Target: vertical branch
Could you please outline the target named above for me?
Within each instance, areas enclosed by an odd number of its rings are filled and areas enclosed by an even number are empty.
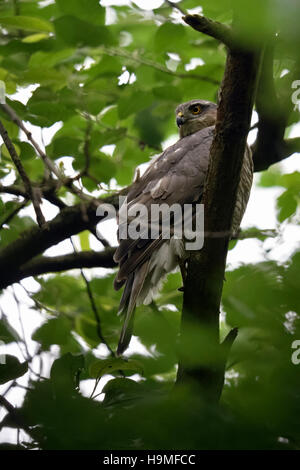
[[[83,269],[81,267],[80,270],[81,276],[85,283],[87,289],[87,293],[89,298],[92,310],[93,311],[97,327],[96,326],[97,332],[97,334],[101,342],[106,346],[110,353],[110,354],[114,356],[114,353],[110,346],[105,339],[102,332],[100,316],[98,311],[94,297],[91,288],[90,284],[84,273]],[[71,244],[75,253],[77,253],[77,251],[74,243],[72,239],[73,238],[70,238]]]
[[[184,292],[181,338],[181,355],[177,383],[193,381],[207,398],[214,401],[218,400],[222,389],[224,377],[224,363],[226,359],[225,349],[219,345],[219,312],[225,269],[229,238],[237,191],[250,122],[255,90],[258,67],[258,54],[244,51],[229,50],[220,95],[215,135],[210,152],[210,163],[203,197],[206,233],[217,232],[224,233],[223,237],[206,237],[202,251],[191,253],[188,264],[188,269]],[[193,353],[200,357],[190,357],[188,350],[191,334],[195,329],[201,333]]]

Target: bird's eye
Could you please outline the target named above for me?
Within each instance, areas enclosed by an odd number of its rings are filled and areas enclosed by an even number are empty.
[[[196,115],[200,113],[201,111],[201,106],[199,105],[193,105],[193,107],[192,105],[190,109],[192,113],[192,114]]]

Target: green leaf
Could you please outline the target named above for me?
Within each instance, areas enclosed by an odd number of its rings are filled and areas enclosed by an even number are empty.
[[[26,30],[32,31],[43,32],[53,32],[53,27],[51,23],[45,20],[36,17],[18,16],[14,16],[10,17],[9,16],[5,17],[0,17],[0,24],[5,27],[9,27]]]
[[[104,76],[109,77],[117,77],[121,74],[122,70],[122,64],[120,60],[115,57],[108,56],[104,56],[100,61],[100,62],[93,65],[87,70],[89,71],[83,70],[82,75],[88,74],[87,85],[91,81],[95,80],[98,77]]]
[[[20,208],[20,203],[16,201],[9,201],[4,204],[1,200],[0,211],[0,223],[2,224],[7,217],[8,216],[14,212],[19,206]]]
[[[101,343],[101,339],[99,337],[97,330],[97,324],[95,320],[84,315],[77,315],[75,319],[75,323],[76,331],[92,348],[97,346]]]
[[[181,52],[185,44],[186,36],[186,31],[183,25],[166,22],[157,29],[154,40],[154,45],[155,51],[160,53],[167,52]]]
[[[143,374],[143,369],[142,365],[139,361],[133,360],[127,360],[120,358],[113,358],[109,359],[99,360],[95,362],[90,366],[89,370],[91,377],[96,378],[102,377],[107,374],[110,374],[115,371],[124,370],[132,372],[132,374],[136,373]]]
[[[274,19],[274,9],[271,0],[246,0],[242,3],[238,0],[233,0],[232,2],[233,8],[238,16],[239,19],[238,24],[239,41],[243,42],[248,45],[253,46],[261,44],[261,41],[268,39],[270,40],[275,33],[277,27],[278,27]],[[276,11],[276,4],[275,9]]]
[[[160,116],[160,113],[156,109],[155,105],[137,113],[134,123],[139,132],[140,141],[143,145],[147,145],[155,149],[156,151],[160,149],[161,142],[163,138],[165,127],[168,121],[165,117],[163,111]]]
[[[117,170],[116,164],[113,159],[109,156],[101,152],[98,151],[96,155],[91,157],[89,170],[90,174],[97,179],[99,183],[103,182],[108,183],[115,174]],[[74,169],[79,170],[83,169],[85,164],[85,157],[82,155],[78,155],[73,162]]]
[[[56,159],[65,156],[74,156],[78,155],[79,151],[79,145],[81,144],[81,140],[70,137],[65,136],[61,136],[53,139],[51,144],[47,148],[47,152],[50,157],[55,160]]]
[[[281,178],[281,185],[286,188],[289,189],[293,190],[299,197],[300,195],[300,172],[296,171],[295,172],[286,174],[283,174]]]
[[[248,265],[242,266],[235,270],[226,273],[226,283],[224,283],[222,302],[227,315],[226,318],[231,326],[251,326],[269,328],[276,325],[280,328],[279,320],[282,320],[282,316],[288,309],[284,302],[282,277],[283,273],[282,268],[275,263],[276,262],[264,262],[253,265]]]
[[[64,16],[54,20],[55,30],[57,37],[65,43],[72,46],[90,46],[95,47],[103,45],[110,45],[114,43],[114,41],[110,31],[106,26],[100,26],[89,23],[73,16]]]
[[[30,175],[30,176],[33,180],[37,180],[42,179],[42,178],[44,174],[44,165],[42,161],[39,157],[35,157],[35,158],[25,160],[23,163],[26,173]]]
[[[17,341],[20,341],[20,338],[16,330],[10,325],[5,316],[3,316],[0,320],[0,341],[3,341],[5,344]]]
[[[14,356],[9,355],[5,355],[4,357],[4,361],[5,363],[0,362],[0,384],[3,384],[11,380],[17,379],[17,378],[22,376],[26,373],[28,369],[28,365],[27,362],[20,363],[18,359]]]
[[[228,249],[229,251],[233,249],[234,249],[238,242],[238,240],[230,240],[229,242]]]
[[[116,378],[107,382],[103,388],[101,393],[105,393],[104,405],[110,406],[121,403],[127,405],[139,398],[143,397],[143,388],[140,383],[134,381],[134,380],[126,378]]]
[[[42,86],[35,90],[27,104],[28,113],[27,118],[32,124],[44,127],[50,126],[60,120],[65,121],[74,114],[74,110],[70,108],[66,100],[61,99],[60,95],[54,92],[50,87]]]
[[[91,249],[90,247],[89,236],[90,232],[87,230],[84,231],[79,234],[80,245],[82,251],[87,251]]]
[[[17,100],[11,100],[10,98],[6,97],[6,103],[14,109],[20,118],[21,117],[23,120],[26,116],[26,107],[24,104]],[[2,112],[4,117],[12,122],[11,118],[3,111]],[[9,134],[12,139],[14,137],[10,134]]]
[[[18,138],[19,132],[19,130],[17,126],[12,121],[8,121],[5,119],[2,120],[4,126],[7,131],[8,135],[9,135],[10,139],[14,140]],[[2,150],[1,154],[3,154],[3,149],[6,148],[5,144],[2,144]]]
[[[297,199],[296,199],[294,191],[290,190],[286,190],[283,194],[281,194],[277,200],[278,218],[279,221],[282,222],[293,215],[296,211],[298,206]]]
[[[103,130],[103,126],[100,125],[91,133],[90,146],[91,151],[98,151],[102,146],[107,145],[114,144],[119,141],[122,141],[126,133],[126,128],[105,129],[105,131]]]
[[[38,51],[32,54],[29,61],[29,67],[33,68],[42,66],[46,63],[48,68],[53,67],[58,64],[65,63],[75,60],[75,50],[70,48],[65,48],[58,51],[52,52],[48,52]]]
[[[262,187],[266,187],[281,186],[282,180],[282,175],[279,170],[275,169],[270,169],[267,171],[265,171],[260,174],[258,185]]]
[[[1,245],[2,247],[15,240],[20,237],[20,233],[27,229],[29,229],[36,225],[32,218],[27,216],[19,217],[15,216],[9,223],[9,229],[2,229],[0,233]]]
[[[1,149],[1,155],[5,160],[10,161],[11,159],[10,154],[5,144],[2,144]],[[19,157],[20,154],[20,149],[18,145],[16,144],[14,144],[14,147],[16,152]]]
[[[61,70],[56,70],[52,68],[48,68],[45,63],[45,67],[42,68],[39,66],[29,69],[25,72],[20,80],[22,84],[26,85],[29,83],[38,83],[46,87],[48,86],[53,88],[55,90],[59,90],[65,86],[67,82],[68,78],[68,73],[67,69]]]
[[[199,3],[199,0],[184,0],[181,2],[183,8],[189,8],[189,9],[200,6],[203,8],[203,14],[207,16],[215,19],[219,19],[222,14],[228,10],[230,11],[232,7],[232,0],[217,0],[213,2],[209,0],[201,0]]]
[[[20,158],[24,163],[24,160],[28,160],[33,159],[36,157],[36,152],[32,145],[26,142],[20,141],[18,141],[18,145],[20,149]]]
[[[138,90],[136,91],[132,90],[133,92],[121,98],[118,102],[118,110],[120,119],[124,119],[136,112],[145,109],[153,103],[153,97],[150,92],[145,92]]]
[[[70,312],[74,315],[79,312],[85,311],[87,303],[87,295],[82,280],[69,275],[58,275],[46,280],[40,279],[39,281],[42,287],[40,291],[34,294],[34,298],[46,305],[62,313],[70,314]]]
[[[123,185],[130,184],[133,178],[134,173],[134,169],[140,164],[148,161],[151,154],[153,155],[153,150],[151,153],[149,148],[145,146],[142,150],[137,144],[137,142],[128,139],[124,142],[118,143],[114,152],[113,156],[114,160],[118,162],[117,172],[115,176],[119,184]]]

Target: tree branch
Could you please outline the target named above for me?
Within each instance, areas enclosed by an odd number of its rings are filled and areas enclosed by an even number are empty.
[[[300,72],[299,64],[296,64],[295,69],[281,79],[284,85],[282,88],[284,91],[281,97],[275,87],[273,75],[274,48],[274,44],[268,44],[265,50],[260,73],[256,99],[256,109],[259,116],[259,120],[257,125],[258,131],[257,138],[251,148],[253,153],[254,171],[262,171],[268,169],[271,165],[279,162],[287,158],[293,153],[299,150],[299,139],[292,139],[284,140],[285,129],[288,123],[288,119],[293,109],[293,104],[291,98],[291,85],[294,79],[298,77]]]
[[[23,181],[25,189],[27,193],[33,204],[34,209],[36,214],[37,222],[41,228],[46,222],[40,207],[40,197],[38,191],[34,188],[33,188],[30,180],[26,173],[21,161],[17,154],[14,146],[8,135],[7,131],[0,120],[0,133],[3,140],[7,149],[16,168],[20,176]]]
[[[65,208],[66,204],[56,195],[56,191],[58,186],[58,181],[53,179],[48,179],[45,183],[40,185],[32,182],[32,186],[38,191],[42,198],[47,200],[54,205],[61,209]],[[22,197],[28,199],[29,196],[26,191],[25,188],[17,185],[2,185],[0,182],[0,193],[4,193]]]
[[[37,227],[24,231],[19,238],[8,245],[0,249],[0,263],[1,267],[0,278],[0,288],[7,284],[8,280],[13,278],[16,270],[36,256],[42,253],[48,248],[70,237],[99,223],[103,218],[96,215],[97,207],[103,203],[118,206],[118,198],[119,194],[115,194],[105,199],[87,202],[63,209],[55,218],[48,222],[46,226],[42,227]]]
[[[26,200],[21,203],[18,203],[13,211],[4,218],[0,223],[0,231],[4,225],[9,223],[26,205],[28,201]]]
[[[184,21],[194,29],[211,37],[221,42],[229,48],[234,49],[234,41],[232,32],[231,28],[219,22],[211,20],[203,16],[199,15],[187,15],[183,17]]]
[[[38,256],[16,268],[15,269],[10,277],[6,275],[4,280],[0,278],[0,288],[5,288],[12,284],[20,281],[27,277],[40,275],[52,272],[60,272],[73,269],[90,268],[112,268],[117,267],[113,257],[116,247],[107,246],[104,250],[99,252],[93,251],[84,251],[76,253],[52,257],[44,256]],[[273,229],[258,230],[255,226],[244,231],[242,231],[234,237],[234,239],[241,240],[252,238],[256,238],[263,239],[277,236],[278,232]]]

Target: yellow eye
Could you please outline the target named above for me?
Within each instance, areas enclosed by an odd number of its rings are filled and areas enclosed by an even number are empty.
[[[193,114],[197,115],[198,114],[201,112],[201,108],[200,105],[192,105],[190,109],[192,113]]]

